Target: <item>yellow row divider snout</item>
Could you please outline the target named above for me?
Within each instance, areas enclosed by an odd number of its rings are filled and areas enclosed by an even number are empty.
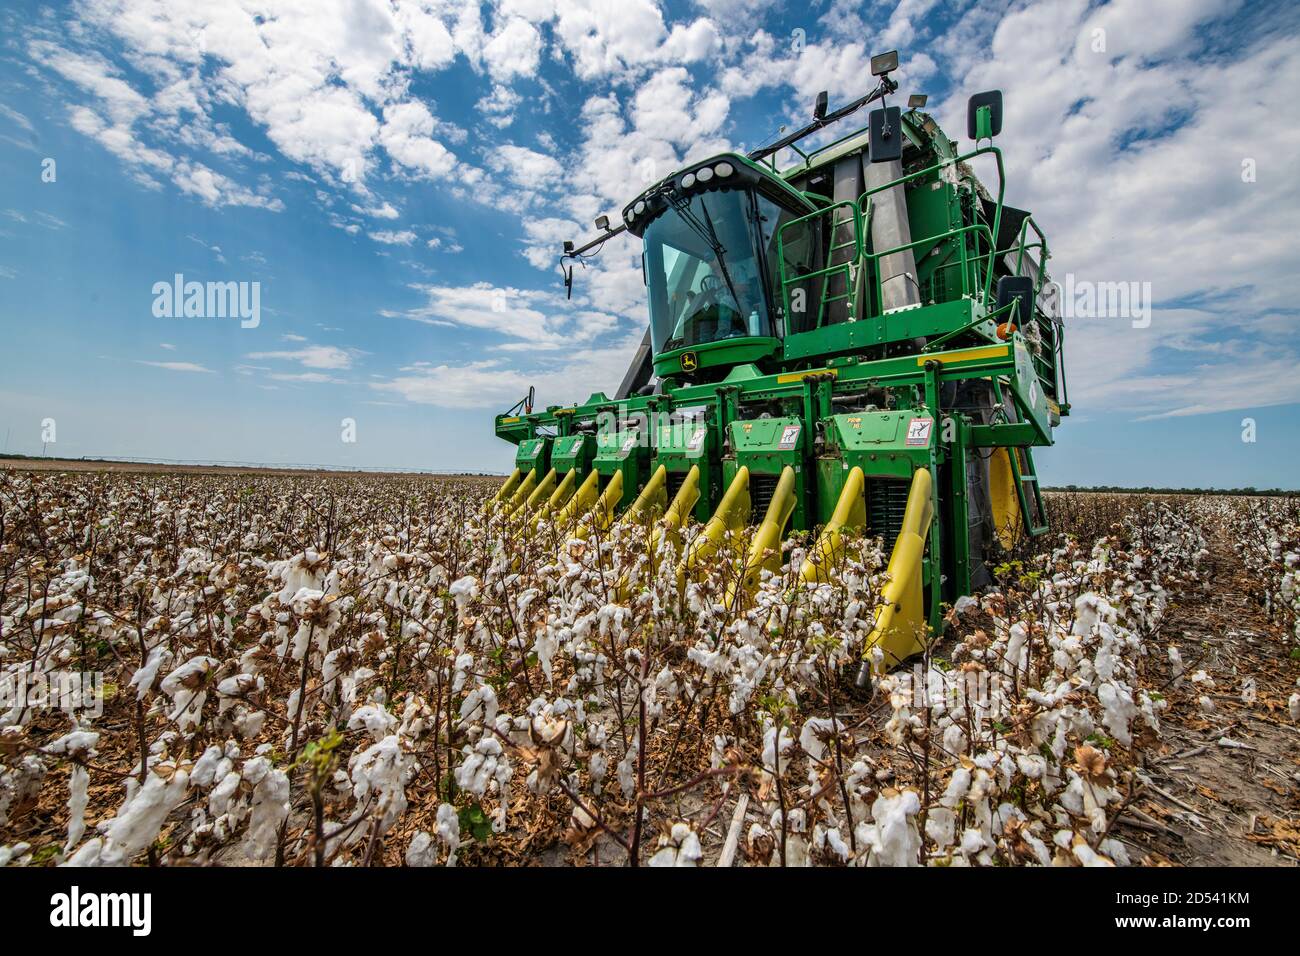
[[[835,509],[801,567],[801,576],[804,581],[812,583],[824,583],[830,581],[830,571],[839,565],[844,555],[843,531],[847,528],[861,529],[865,524],[865,479],[861,467],[854,466],[848,473]]]
[[[919,468],[914,471],[902,524],[887,567],[888,580],[881,591],[881,602],[876,609],[874,626],[864,645],[864,661],[857,680],[859,686],[865,686],[873,676],[880,676],[889,668],[924,650],[927,624],[922,583],[922,572],[926,538],[933,518],[932,477],[928,469]],[[879,661],[873,653],[877,646],[883,652]]]

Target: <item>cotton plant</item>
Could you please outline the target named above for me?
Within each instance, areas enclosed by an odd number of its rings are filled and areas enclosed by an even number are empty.
[[[328,476],[268,480],[219,476],[120,476],[100,484],[84,476],[0,475],[7,526],[21,543],[8,590],[0,598],[0,669],[52,671],[89,660],[108,668],[113,718],[33,731],[31,712],[0,716],[0,816],[28,813],[41,789],[57,785],[70,813],[67,831],[56,834],[62,859],[80,864],[248,861],[302,865],[451,865],[551,825],[571,835],[570,854],[610,862],[700,866],[715,825],[743,793],[753,809],[741,833],[741,861],[759,865],[1102,865],[1127,861],[1107,830],[1133,772],[1127,753],[1158,732],[1165,701],[1139,681],[1140,668],[1176,662],[1158,631],[1177,581],[1194,574],[1205,540],[1197,521],[1157,508],[1098,541],[1057,546],[1031,567],[1034,580],[957,601],[947,658],[928,652],[918,663],[929,706],[918,705],[910,665],[879,682],[880,723],[855,728],[841,675],[857,670],[885,579],[887,542],[849,534],[835,583],[807,584],[797,577],[809,537],[795,533],[751,596],[727,601],[738,566],[725,555],[682,580],[676,568],[700,527],[654,538],[649,527],[558,526],[484,507],[485,486],[470,479]],[[1258,560],[1278,572],[1268,590],[1280,615],[1295,587],[1292,537],[1280,529]],[[120,752],[120,787],[106,813],[90,813],[100,762]],[[31,854],[8,839],[12,862]]]

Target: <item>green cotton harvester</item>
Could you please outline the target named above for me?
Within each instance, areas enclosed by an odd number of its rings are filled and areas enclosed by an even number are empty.
[[[997,552],[1048,527],[1030,448],[1052,444],[1054,428],[1068,412],[1062,350],[1063,330],[1047,271],[1048,243],[1029,213],[1004,203],[1000,91],[978,93],[969,99],[965,151],[945,135],[915,95],[906,110],[887,105],[897,53],[872,58],[875,91],[832,112],[819,94],[811,123],[748,155],[727,153],[685,166],[630,200],[617,226],[598,218],[599,236],[579,247],[566,242],[560,266],[594,255],[610,237],[625,231],[640,240],[650,316],[646,334],[616,394],[594,393],[582,404],[535,409],[532,394],[495,420],[496,435],[518,445],[515,470],[487,506],[504,520],[556,525],[562,535],[588,535],[621,520],[648,523],[653,544],[672,538],[680,581],[727,560],[735,571],[726,598],[741,606],[766,569],[780,570],[782,538],[794,529],[816,532],[799,574],[810,585],[835,580],[847,530],[882,537],[893,551],[858,684],[916,654],[943,625],[942,605],[984,587]],[[801,149],[801,140],[876,101],[867,126],[819,147]],[[974,163],[997,173],[996,183],[980,183]],[[780,169],[778,153],[796,160]]]

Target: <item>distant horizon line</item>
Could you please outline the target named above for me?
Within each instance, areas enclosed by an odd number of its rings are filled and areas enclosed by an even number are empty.
[[[352,466],[315,463],[285,463],[206,459],[176,459],[156,457],[101,456],[66,457],[29,455],[17,453],[0,453],[0,462],[13,461],[124,464],[242,469],[269,471],[321,471],[345,473],[401,474],[439,476],[506,477],[509,472],[459,469],[426,469],[397,466]],[[1116,493],[1137,492],[1172,494],[1210,493],[1269,496],[1300,496],[1300,489],[1260,488],[1254,486],[1206,487],[1129,486],[1109,484],[1090,485],[1044,485],[1043,491]]]

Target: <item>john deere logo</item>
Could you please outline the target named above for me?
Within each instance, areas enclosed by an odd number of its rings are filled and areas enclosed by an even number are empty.
[[[681,369],[684,371],[692,371],[696,369],[698,365],[697,355],[693,352],[685,352],[680,356]]]

